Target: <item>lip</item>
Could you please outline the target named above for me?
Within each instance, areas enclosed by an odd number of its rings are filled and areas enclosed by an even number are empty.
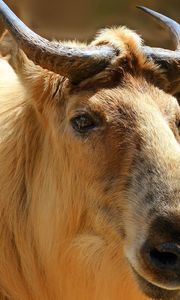
[[[137,272],[133,267],[131,267],[135,276],[136,279],[141,289],[148,297],[158,300],[180,300],[180,290],[170,290],[161,288],[151,283],[145,279],[140,275]]]

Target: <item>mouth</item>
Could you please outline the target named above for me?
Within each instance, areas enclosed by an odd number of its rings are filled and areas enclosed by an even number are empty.
[[[170,290],[161,288],[149,282],[140,275],[132,268],[136,279],[139,285],[141,290],[149,297],[158,300],[180,300],[180,290]]]

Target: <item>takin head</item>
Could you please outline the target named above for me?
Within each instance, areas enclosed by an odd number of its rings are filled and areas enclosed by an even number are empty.
[[[137,34],[123,27],[103,30],[90,45],[71,43],[50,42],[31,31],[0,0],[0,11],[4,21],[11,34],[5,34],[1,40],[0,49],[3,56],[7,55],[10,63],[16,72],[26,92],[27,101],[16,116],[13,128],[15,133],[10,132],[8,136],[15,139],[11,151],[2,155],[4,157],[18,151],[17,134],[19,141],[24,135],[25,141],[19,153],[23,159],[16,161],[16,173],[11,172],[1,161],[4,184],[0,194],[0,202],[7,193],[7,202],[12,187],[7,185],[7,181],[14,185],[14,210],[21,206],[26,207],[26,215],[31,228],[30,233],[36,249],[36,254],[46,261],[42,271],[46,272],[45,264],[55,262],[63,243],[67,241],[75,248],[77,257],[84,256],[80,262],[95,270],[94,274],[98,273],[101,263],[112,265],[117,275],[121,265],[122,248],[142,290],[151,297],[159,299],[176,299],[180,294],[180,150],[179,142],[180,108],[174,95],[179,92],[180,52],[180,26],[175,22],[148,9],[142,8],[166,26],[172,34],[176,45],[175,51],[143,46],[141,40]],[[13,237],[18,233],[13,228],[19,223],[23,225],[26,218],[20,216],[18,221],[12,211],[11,229]],[[3,215],[4,223],[10,222],[11,216],[9,210]],[[21,256],[21,250],[15,237],[17,255]],[[17,180],[17,170],[22,173],[21,180]],[[23,201],[18,199],[22,188]],[[24,228],[21,238],[27,235]]]

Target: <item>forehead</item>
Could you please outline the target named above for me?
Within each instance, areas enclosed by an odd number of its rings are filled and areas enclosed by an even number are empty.
[[[68,112],[73,112],[74,110],[89,109],[99,112],[103,114],[113,114],[120,109],[123,108],[127,111],[133,111],[138,113],[147,111],[151,110],[156,111],[163,114],[168,116],[175,113],[179,113],[179,106],[176,99],[172,96],[166,93],[153,85],[149,83],[143,78],[129,78],[129,80],[112,88],[105,88],[97,90],[77,91],[70,95],[70,100],[68,104]]]

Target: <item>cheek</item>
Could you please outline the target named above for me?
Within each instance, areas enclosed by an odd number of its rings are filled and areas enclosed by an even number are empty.
[[[71,165],[72,163],[72,168],[78,173],[81,178],[83,177],[87,179],[93,181],[102,186],[103,190],[111,190],[111,187],[116,186],[118,192],[122,189],[122,185],[124,185],[127,179],[130,172],[130,168],[133,160],[134,152],[126,147],[128,150],[124,151],[124,147],[117,147],[117,145],[110,141],[105,144],[100,140],[94,139],[85,141],[81,141],[83,140],[71,142],[68,152]]]
[[[114,210],[119,210],[119,207],[126,206],[125,197],[122,192],[126,189],[127,181],[131,172],[131,167],[137,151],[136,143],[133,143],[133,137],[130,144],[129,139],[122,139],[122,134],[113,134],[111,132],[108,134],[101,135],[95,134],[85,138],[83,138],[69,134],[64,138],[65,150],[64,156],[62,159],[69,171],[72,184],[72,186],[75,179],[77,186],[82,187],[83,191],[85,186],[88,197],[92,197],[101,199],[99,205],[107,205]]]
[[[98,162],[98,147],[91,142],[88,138],[82,138],[79,136],[73,136],[72,134],[65,137],[64,142],[64,148],[65,150],[62,157],[64,164],[65,164],[73,185],[74,180],[76,180],[76,184],[81,185],[83,190],[85,185],[89,185],[89,188],[99,177],[101,166]]]

